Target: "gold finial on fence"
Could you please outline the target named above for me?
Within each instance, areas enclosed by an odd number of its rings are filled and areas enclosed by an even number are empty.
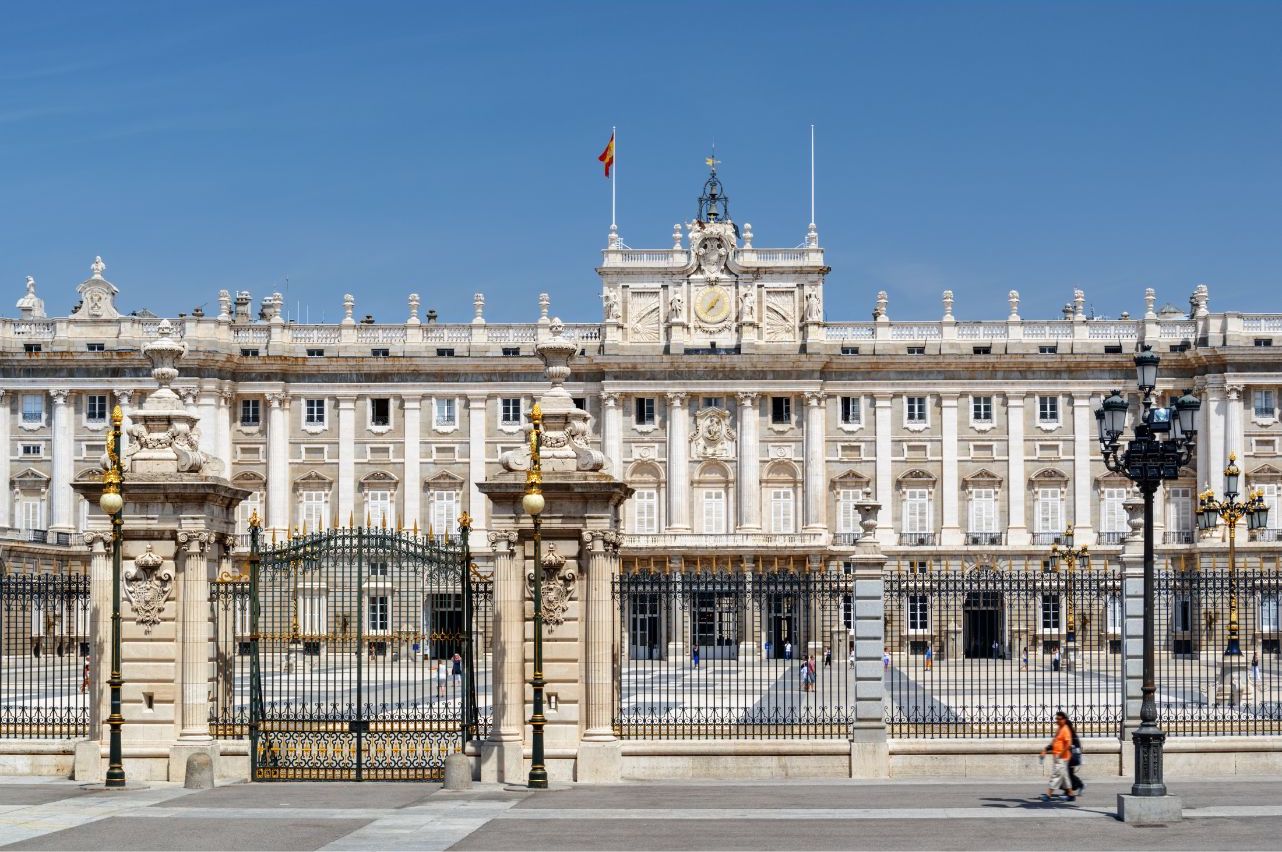
[[[252,528],[256,528],[260,527],[260,518],[256,509],[252,509],[249,521],[249,526]]]

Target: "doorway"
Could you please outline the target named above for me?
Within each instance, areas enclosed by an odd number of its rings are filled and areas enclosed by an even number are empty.
[[[966,658],[998,659],[1005,656],[1003,599],[1001,592],[987,591],[967,592],[963,610],[963,653]]]

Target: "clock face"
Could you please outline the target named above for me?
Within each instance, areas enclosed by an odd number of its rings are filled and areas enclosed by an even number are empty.
[[[694,305],[698,318],[704,322],[712,324],[722,322],[729,316],[731,309],[731,300],[729,292],[725,288],[718,286],[711,286],[703,289],[699,294]]]

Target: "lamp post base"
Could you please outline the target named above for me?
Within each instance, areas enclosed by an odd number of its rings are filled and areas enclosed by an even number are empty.
[[[1182,801],[1179,797],[1167,795],[1155,796],[1138,796],[1126,794],[1117,794],[1117,817],[1120,821],[1133,825],[1146,825],[1165,824],[1182,820]]]
[[[1143,724],[1132,735],[1134,746],[1136,779],[1132,786],[1130,796],[1140,798],[1158,798],[1167,796],[1167,790],[1163,778],[1163,746],[1166,735],[1152,723]]]

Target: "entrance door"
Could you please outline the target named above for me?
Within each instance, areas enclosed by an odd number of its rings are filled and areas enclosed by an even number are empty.
[[[1001,658],[1004,652],[1003,600],[1001,592],[984,591],[967,593],[963,610],[963,653],[966,658]]]
[[[629,658],[634,659],[658,659],[662,658],[661,643],[660,595],[653,593],[638,593],[632,597],[629,628]]]
[[[793,659],[800,658],[802,651],[799,642],[798,630],[799,626],[797,600],[795,594],[783,593],[774,593],[767,596],[766,633],[771,644],[769,656],[776,659],[785,658],[788,645],[791,645]]]

